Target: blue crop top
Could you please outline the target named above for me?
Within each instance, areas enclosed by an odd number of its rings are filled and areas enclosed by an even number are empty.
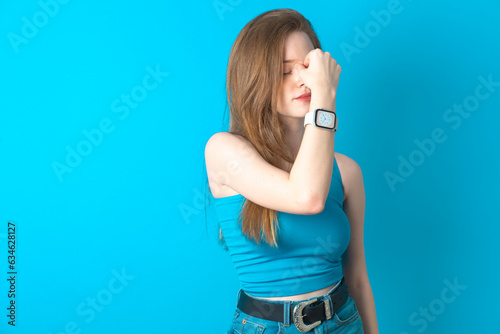
[[[348,219],[343,209],[343,201],[344,195],[340,173],[335,158],[331,183],[324,210],[320,213],[315,215],[298,215],[278,211],[277,216],[278,220],[277,239],[278,248],[272,247],[263,240],[259,246],[252,240],[243,235],[238,217],[245,199],[241,194],[219,198],[215,198],[210,194],[224,238],[239,279],[242,290],[252,296],[259,297],[282,297],[306,293],[324,288],[334,284],[343,278],[341,256],[348,246],[351,231]]]

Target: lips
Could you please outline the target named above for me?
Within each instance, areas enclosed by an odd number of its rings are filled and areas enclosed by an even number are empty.
[[[307,93],[303,94],[299,96],[296,97],[295,100],[310,100],[311,98],[311,93]]]
[[[306,93],[304,94],[300,95],[302,96],[297,96],[296,99],[300,99],[306,97],[311,97],[311,93]]]

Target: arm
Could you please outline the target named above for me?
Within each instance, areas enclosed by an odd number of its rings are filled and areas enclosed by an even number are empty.
[[[218,186],[212,189],[212,193],[217,197],[217,191],[219,187],[229,187],[253,202],[268,208],[287,213],[306,215],[317,214],[323,210],[328,191],[325,187],[330,185],[333,163],[334,132],[308,125],[305,130],[303,139],[295,163],[289,173],[266,162],[249,141],[239,136],[224,132],[214,134],[207,143],[205,150],[205,156],[208,176],[212,184]]]
[[[358,164],[353,160],[347,156],[336,154],[337,162],[343,165],[343,172],[342,176],[345,194],[344,209],[350,223],[351,229],[351,238],[347,249],[342,259],[344,276],[349,293],[354,300],[359,311],[363,324],[363,329],[366,334],[379,334],[374,299],[367,273],[363,240],[363,231],[365,207],[365,194],[362,173]]]
[[[296,159],[290,171],[289,180],[294,187],[295,191],[303,194],[313,203],[317,203],[318,209],[313,213],[319,213],[323,210],[329,190],[333,167],[335,132],[317,128],[307,124]],[[311,87],[311,100],[309,108],[309,112],[322,108],[335,111],[336,92],[341,68],[328,52],[323,53],[320,49],[314,49],[306,57],[304,63],[295,65],[295,72],[303,81],[306,87]]]

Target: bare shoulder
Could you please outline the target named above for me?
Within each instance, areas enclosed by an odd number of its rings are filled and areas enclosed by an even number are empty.
[[[356,188],[363,183],[362,172],[360,167],[358,163],[353,159],[341,153],[335,152],[335,158],[341,175],[343,188],[344,188],[344,200],[348,197],[351,190]]]
[[[235,150],[239,150],[243,149],[245,152],[254,147],[249,141],[243,137],[239,135],[228,132],[219,132],[212,135],[207,142],[205,148],[205,157],[208,168],[208,164],[214,165],[215,162],[221,158],[221,155],[227,156],[233,154]]]
[[[235,190],[225,184],[228,180],[228,177],[238,172],[238,166],[241,162],[241,155],[253,155],[258,154],[252,144],[245,138],[239,135],[228,132],[219,132],[212,135],[207,142],[205,148],[205,161],[209,184],[214,197],[224,197],[238,194]]]
[[[361,169],[357,162],[348,156],[338,152],[335,152],[335,158],[339,167],[339,169],[344,169],[345,171],[346,172],[359,172]],[[359,169],[359,171],[356,171],[356,169]]]
[[[228,132],[217,132],[211,136],[207,142],[207,145],[218,146],[223,145],[224,147],[227,143],[227,145],[231,145],[244,143],[248,143],[250,142],[243,137],[239,135]]]

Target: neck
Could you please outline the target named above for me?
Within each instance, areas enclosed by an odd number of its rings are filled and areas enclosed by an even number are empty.
[[[286,140],[288,144],[292,149],[293,155],[294,153],[294,158],[297,156],[303,136],[305,131],[304,124],[304,118],[288,117],[282,117],[281,119],[283,124],[285,128],[285,132]]]

